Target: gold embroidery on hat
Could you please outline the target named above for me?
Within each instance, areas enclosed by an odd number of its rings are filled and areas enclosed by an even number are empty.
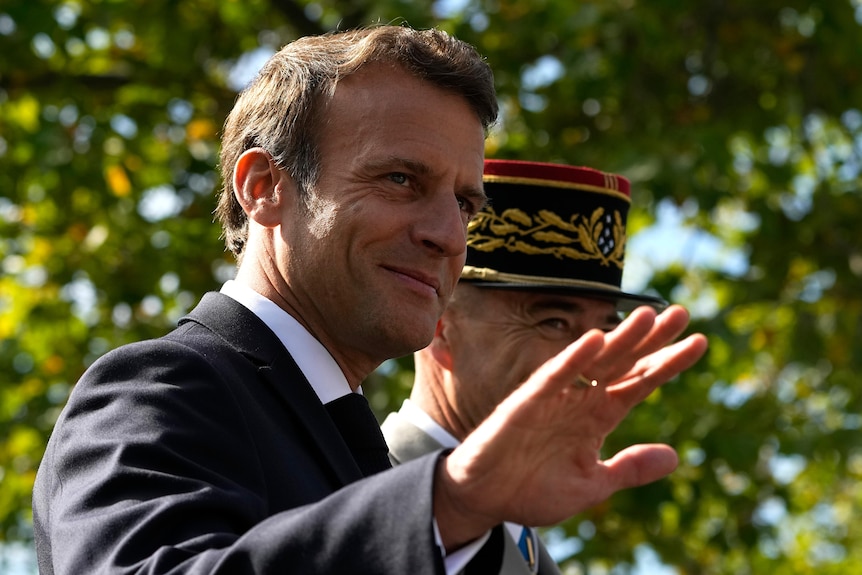
[[[552,255],[558,259],[597,260],[604,266],[613,265],[623,270],[625,243],[625,226],[619,211],[613,211],[613,217],[605,217],[605,209],[601,207],[595,209],[590,217],[574,213],[567,222],[550,210],[541,210],[533,217],[519,209],[506,209],[499,216],[490,205],[474,218],[468,226],[467,245],[478,251],[491,252],[500,249],[532,255]],[[612,238],[612,245],[607,243]]]

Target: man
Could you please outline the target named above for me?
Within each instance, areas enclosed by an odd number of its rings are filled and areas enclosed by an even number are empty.
[[[451,302],[438,323],[432,344],[414,354],[416,374],[412,393],[399,412],[390,414],[382,425],[393,463],[401,463],[440,449],[455,447],[538,367],[593,328],[609,332],[621,322],[620,314],[643,304],[662,310],[667,304],[658,298],[624,293],[620,288],[623,270],[626,218],[630,201],[628,180],[588,168],[523,161],[485,160],[484,183],[491,204],[472,221],[468,229],[466,265]],[[502,574],[559,573],[533,530],[520,525],[508,524]]]
[[[381,361],[427,346],[464,263],[466,225],[483,205],[482,173],[484,133],[497,114],[491,70],[472,48],[441,32],[382,27],[297,40],[277,53],[239,98],[225,125],[221,163],[225,187],[217,207],[226,242],[239,261],[236,279],[209,295],[166,337],[119,348],[97,361],[78,382],[51,437],[34,489],[34,526],[40,573],[437,573],[458,571],[469,558],[482,559],[494,526],[507,519],[541,525],[599,502],[615,491],[664,476],[677,462],[667,446],[635,446],[604,462],[592,446],[651,390],[693,363],[705,350],[702,336],[666,346],[686,324],[685,314],[638,314],[609,336],[591,333],[552,360],[505,409],[450,454],[436,453],[390,470],[382,437],[358,385]],[[539,501],[549,486],[499,463],[510,426],[545,422],[526,435],[522,463],[553,449],[567,458],[549,476],[568,485],[553,509]],[[605,405],[610,417],[588,418],[591,428],[553,425],[594,404]],[[569,385],[584,369],[612,383],[590,395]],[[613,369],[604,368],[608,355],[619,358]],[[520,483],[524,494],[515,497],[513,481]],[[489,496],[489,481],[501,491]]]

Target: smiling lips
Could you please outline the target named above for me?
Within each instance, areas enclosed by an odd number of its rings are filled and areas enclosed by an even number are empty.
[[[439,296],[439,291],[440,281],[434,276],[428,275],[420,271],[411,269],[391,267],[385,268],[398,276],[416,289],[430,295]]]

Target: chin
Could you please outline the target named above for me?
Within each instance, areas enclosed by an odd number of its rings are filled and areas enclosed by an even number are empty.
[[[398,332],[389,334],[392,349],[401,351],[394,351],[395,355],[391,357],[399,357],[410,354],[429,345],[433,339],[436,322],[429,327],[422,326],[412,330],[399,330]]]

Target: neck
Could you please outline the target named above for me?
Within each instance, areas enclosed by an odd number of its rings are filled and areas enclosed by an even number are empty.
[[[344,345],[340,345],[313,321],[309,321],[308,315],[292,296],[289,286],[276,274],[277,284],[272,282],[269,274],[257,273],[247,267],[240,267],[235,280],[250,288],[270,300],[296,320],[303,328],[323,345],[338,365],[352,391],[356,391],[364,379],[382,362],[372,360],[359,352],[351,350]]]
[[[448,400],[444,389],[452,389],[451,374],[443,369],[438,365],[429,366],[419,358],[421,352],[414,356],[416,360],[416,373],[410,399],[414,404],[427,414],[438,424],[449,433],[460,441],[464,440],[471,430],[460,418],[455,407]]]

